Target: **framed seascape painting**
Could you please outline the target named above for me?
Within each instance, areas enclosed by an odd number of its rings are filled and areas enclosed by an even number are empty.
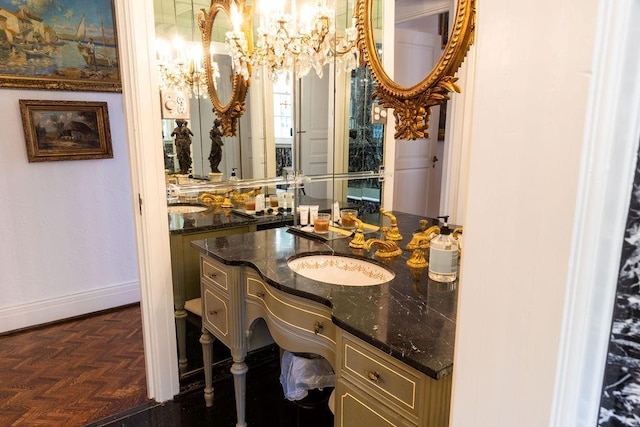
[[[20,100],[20,107],[25,136],[28,162],[36,162],[113,158],[107,102],[59,101]]]
[[[121,92],[121,82],[118,55],[117,36],[113,0],[48,0],[44,1],[24,0],[0,0],[0,87],[84,91]]]

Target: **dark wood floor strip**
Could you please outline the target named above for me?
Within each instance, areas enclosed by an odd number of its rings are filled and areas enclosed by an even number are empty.
[[[98,419],[133,408],[147,401],[144,354],[140,308],[134,305],[88,317],[79,318],[68,322],[7,335],[0,336],[0,426],[81,426]]]

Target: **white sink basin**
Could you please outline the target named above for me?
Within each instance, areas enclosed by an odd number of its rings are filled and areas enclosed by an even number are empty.
[[[289,268],[296,273],[310,279],[331,284],[350,286],[364,286],[377,285],[388,282],[394,278],[395,274],[384,267],[369,261],[361,259],[336,255],[309,255],[293,258],[288,261]]]
[[[182,213],[180,214],[189,213],[194,213],[203,212],[209,209],[205,206],[197,205],[168,205],[168,214],[177,213]]]

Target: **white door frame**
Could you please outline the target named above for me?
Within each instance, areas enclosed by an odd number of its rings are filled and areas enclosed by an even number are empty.
[[[155,30],[153,0],[116,0],[116,15],[119,32],[120,66],[123,89],[123,103],[125,112],[130,163],[134,215],[141,291],[141,304],[148,397],[160,402],[172,399],[179,391],[179,378],[173,305],[173,293],[167,215],[166,190],[163,159],[158,74],[153,67],[155,63]]]
[[[637,76],[640,69],[637,62],[624,62],[633,57],[632,46],[624,42],[639,30],[632,25],[640,18],[639,0],[602,1],[599,21],[597,63],[589,112],[593,126],[587,136],[580,189],[582,194],[577,207],[569,291],[565,313],[556,387],[552,426],[582,425],[579,414],[589,412],[584,416],[591,419],[583,425],[592,425],[597,416],[598,384],[602,380],[593,372],[602,372],[605,353],[584,361],[585,349],[607,349],[612,304],[602,304],[602,300],[611,302],[616,289],[599,289],[596,283],[617,273],[622,236],[601,240],[610,229],[621,230],[627,213],[630,184],[633,178],[633,168],[628,159],[637,153],[640,110],[640,93]],[[132,190],[139,261],[145,354],[149,397],[159,401],[170,400],[179,390],[168,234],[163,159],[161,140],[157,72],[154,68],[154,21],[152,0],[115,0],[119,31],[120,58],[131,170]],[[473,82],[471,78],[465,88],[473,95]],[[606,213],[601,210],[605,200],[609,209]],[[385,158],[390,154],[386,149]]]
[[[594,77],[590,90],[580,179],[574,227],[567,291],[550,426],[592,426],[597,425],[604,370],[606,363],[616,286],[610,285],[617,283],[622,245],[635,173],[635,161],[638,151],[638,140],[640,133],[640,58],[637,54],[637,41],[640,37],[640,0],[601,0],[595,40]]]

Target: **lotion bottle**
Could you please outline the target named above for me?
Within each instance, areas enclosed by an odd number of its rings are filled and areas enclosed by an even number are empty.
[[[447,224],[448,216],[442,216],[444,224],[441,228],[440,234],[431,240],[430,244],[429,257],[428,277],[434,281],[443,282],[452,282],[457,279],[458,261],[458,243],[451,235],[451,231]]]
[[[265,195],[263,194],[258,194],[255,196],[255,200],[256,206],[255,204],[256,214],[260,215],[264,214],[265,210]]]
[[[230,181],[238,181],[239,179],[236,174],[236,172],[237,168],[232,168],[232,172],[230,177],[229,180]]]

